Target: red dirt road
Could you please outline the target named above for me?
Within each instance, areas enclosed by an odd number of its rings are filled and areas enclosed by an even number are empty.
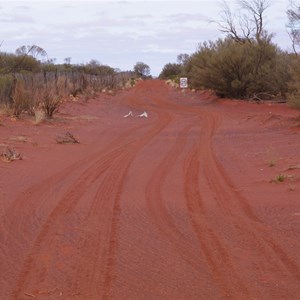
[[[0,122],[0,152],[8,145],[13,146],[23,155],[23,160],[10,163],[0,162],[0,299],[177,299],[300,299],[300,293],[300,121],[299,112],[291,110],[282,105],[260,105],[216,99],[207,92],[183,94],[159,81],[146,81],[129,91],[123,91],[114,96],[102,96],[88,103],[67,103],[54,121],[33,125],[29,119],[16,121],[1,117]],[[69,130],[81,142],[77,145],[59,145],[54,141],[56,136]],[[279,174],[284,174],[284,182],[272,183]],[[148,111],[149,118],[137,118],[144,111]],[[123,118],[131,109],[134,118]]]

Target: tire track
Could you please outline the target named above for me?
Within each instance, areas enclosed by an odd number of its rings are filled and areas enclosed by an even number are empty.
[[[136,88],[128,97],[124,97],[125,103],[137,110],[147,110],[155,116],[147,122],[124,131],[101,151],[95,151],[75,164],[27,190],[9,209],[5,223],[5,241],[10,243],[9,249],[20,247],[30,248],[12,295],[12,299],[27,299],[26,293],[42,299],[125,299],[146,299],[160,296],[165,299],[184,299],[187,294],[193,299],[234,299],[261,299],[279,292],[276,296],[292,299],[300,281],[299,266],[280,245],[278,237],[257,218],[245,197],[235,190],[234,180],[230,179],[214,152],[213,138],[221,124],[220,116],[211,107],[197,106],[192,107],[174,103],[171,95],[161,95],[160,85],[147,82]],[[121,206],[126,185],[129,171],[133,172],[133,164],[143,149],[143,158],[151,152],[146,148],[160,134],[159,138],[173,128],[179,129],[176,139],[168,144],[170,148],[152,174],[144,174],[142,184],[146,184],[145,197],[141,206],[149,208],[142,216],[134,215],[133,221],[127,222],[126,218],[131,212],[129,207],[127,213],[121,211],[129,205]],[[173,200],[187,208],[173,215],[172,204],[168,199],[167,185],[175,173],[173,166],[182,167],[182,188],[182,200],[177,197]],[[151,258],[155,259],[155,242],[170,250],[168,261],[160,265],[160,260],[151,268]],[[129,262],[124,263],[123,258],[117,260],[118,255],[131,252],[134,247],[142,247],[138,261],[132,254]],[[276,272],[275,280],[266,284],[259,282],[259,275],[268,275]],[[137,234],[139,238],[128,246],[123,242],[128,234]],[[149,236],[145,239],[143,229],[137,227],[146,223]],[[191,132],[195,128],[202,133],[194,139]],[[18,236],[8,237],[14,231],[18,232],[22,240],[18,241]],[[291,291],[282,289],[285,283],[295,289]],[[120,224],[128,225],[127,230],[120,231]],[[168,271],[164,269],[173,263],[177,266]],[[127,203],[135,205],[136,198]],[[177,286],[181,279],[184,286]],[[136,269],[130,263],[139,265]],[[22,217],[14,222],[17,216]],[[135,225],[138,230],[132,230]]]
[[[241,244],[250,246],[253,253],[253,259],[258,260],[257,263],[260,267],[258,272],[263,272],[267,270],[279,271],[287,276],[291,276],[300,280],[298,267],[279,246],[274,242],[269,233],[254,214],[246,200],[239,193],[235,192],[234,185],[225,172],[216,158],[212,146],[212,138],[217,128],[214,114],[207,114],[201,118],[204,118],[202,133],[201,144],[196,143],[187,157],[185,163],[185,183],[186,199],[190,216],[191,223],[201,245],[201,248],[214,277],[219,283],[223,290],[224,297],[234,298],[242,296],[244,300],[256,296],[254,290],[251,296],[249,289],[250,287],[243,284],[245,279],[238,276],[238,274],[243,272],[239,270],[239,266],[237,262],[234,258],[234,249],[231,249],[230,244],[222,240],[220,232],[207,213],[205,206],[207,199],[203,199],[200,186],[208,186],[220,212],[218,220],[230,227],[231,239]],[[203,174],[201,185],[199,176],[201,172]]]
[[[118,220],[120,212],[120,199],[123,186],[127,171],[136,154],[156,135],[171,121],[167,114],[160,114],[162,118],[159,123],[150,128],[143,138],[135,142],[127,143],[122,145],[116,150],[110,152],[98,160],[95,165],[86,170],[70,188],[65,194],[61,196],[61,200],[52,212],[43,226],[37,238],[30,254],[25,261],[23,269],[19,277],[19,281],[14,292],[16,298],[22,294],[26,287],[32,288],[43,285],[43,280],[48,281],[52,281],[47,276],[47,271],[40,259],[44,252],[48,252],[47,247],[51,244],[51,254],[53,257],[60,247],[63,238],[52,239],[57,235],[57,230],[65,225],[66,216],[71,215],[73,219],[73,223],[76,223],[75,213],[75,208],[78,202],[84,199],[86,190],[92,187],[97,192],[91,196],[94,201],[92,201],[91,208],[87,218],[81,222],[80,226],[88,230],[88,234],[82,230],[80,232],[79,245],[77,245],[77,257],[84,256],[78,262],[74,262],[77,276],[80,277],[70,279],[70,290],[74,290],[79,294],[89,291],[90,295],[96,295],[108,298],[110,285],[113,278],[113,264],[117,243],[117,236]],[[43,274],[39,278],[39,282],[32,283],[30,274]],[[98,238],[93,237],[94,228],[98,229]],[[86,256],[84,250],[89,248],[92,252],[88,252]],[[80,290],[76,289],[77,283],[80,283]],[[52,278],[53,283],[56,280]]]
[[[243,299],[249,299],[249,293],[234,267],[232,259],[224,244],[221,237],[216,233],[210,225],[211,221],[207,213],[199,188],[199,181],[200,165],[199,158],[200,156],[198,150],[199,146],[195,145],[187,156],[184,165],[184,174],[185,184],[184,184],[186,200],[191,222],[201,247],[201,249],[207,262],[209,269],[211,270],[213,282],[217,282],[217,287],[224,298],[238,297],[243,297]],[[230,278],[228,275],[230,272]]]
[[[190,249],[190,242],[178,226],[174,218],[169,212],[162,194],[162,190],[169,171],[176,162],[186,146],[189,132],[196,125],[192,124],[185,127],[180,131],[174,144],[168,153],[161,161],[158,167],[154,171],[147,185],[145,193],[151,219],[163,234],[165,238],[171,242],[176,252],[193,268],[199,271],[199,265],[195,264],[194,254]]]
[[[58,229],[66,225],[65,220],[66,216],[71,215],[74,211],[76,205],[83,198],[85,193],[101,176],[105,172],[110,168],[112,163],[117,159],[115,158],[122,154],[121,148],[118,154],[114,151],[103,158],[94,166],[85,171],[74,183],[68,191],[62,196],[60,201],[50,215],[40,231],[39,235],[37,237],[31,252],[25,262],[23,269],[21,272],[19,281],[16,289],[15,296],[20,295],[27,283],[28,278],[31,273],[37,274],[42,272],[43,265],[39,259],[41,253],[47,253],[45,249],[51,245],[51,247],[58,251],[61,240],[59,239],[55,242],[52,240],[57,234]],[[70,220],[76,223],[76,216],[74,213]]]
[[[198,165],[198,170],[189,169],[190,172],[198,173],[202,175],[200,183],[194,182],[194,187],[186,193],[186,199],[192,224],[195,232],[207,262],[224,298],[240,298],[251,299],[259,297],[261,291],[251,286],[251,278],[245,278],[245,273],[237,257],[243,258],[237,249],[241,246],[252,259],[247,258],[245,267],[250,267],[252,271],[252,276],[257,276],[271,272],[276,272],[282,278],[289,278],[295,282],[300,280],[299,273],[300,268],[279,245],[272,237],[273,233],[265,227],[253,212],[248,202],[235,188],[234,184],[228,176],[216,157],[213,149],[212,140],[221,122],[220,115],[209,108],[181,106],[166,98],[155,101],[155,105],[172,114],[175,122],[185,117],[193,118],[198,115],[198,120],[194,124],[202,124],[201,137],[192,148],[191,154],[186,157],[185,169],[195,167],[193,164]],[[160,209],[155,210],[155,204],[152,204],[152,216],[156,214],[156,220],[165,236],[172,240],[175,245],[180,239],[185,240],[177,230],[172,217],[168,220],[166,208],[159,190],[164,181],[155,180],[153,175],[153,182],[149,185],[147,194],[152,192],[156,195],[157,207],[160,202]],[[218,209],[218,223],[214,224],[211,213],[205,209],[211,199]],[[224,229],[220,227],[223,223],[229,233],[227,237],[222,236]],[[161,179],[168,174],[158,169],[157,173]],[[210,189],[209,196],[207,199],[207,192],[201,188]],[[190,198],[195,199],[196,203],[188,202]],[[150,210],[151,208],[151,200],[147,199]],[[201,240],[206,236],[207,245]],[[189,252],[187,262],[193,256]],[[293,296],[286,289],[285,294]],[[250,265],[252,260],[256,268]],[[159,212],[165,210],[163,215]],[[198,220],[204,216],[204,220]],[[164,164],[169,165],[167,160]],[[190,159],[194,163],[189,163]]]
[[[219,198],[219,206],[225,211],[225,206],[230,207],[229,218],[231,221],[235,220],[236,228],[242,227],[242,231],[245,233],[248,240],[252,240],[252,243],[257,246],[259,253],[264,253],[267,261],[271,260],[270,265],[274,268],[275,265],[277,269],[285,273],[286,270],[300,281],[300,271],[299,266],[292,262],[287,255],[281,248],[271,237],[269,233],[254,214],[247,202],[243,197],[234,191],[234,185],[227,175],[225,174],[224,170],[218,162],[213,151],[210,139],[206,153],[205,167],[206,177],[210,183],[212,190],[215,191],[217,201]],[[211,116],[211,120],[207,122],[212,128],[213,116]],[[212,132],[211,137],[214,131],[211,128],[206,130]],[[210,179],[215,178],[215,181]]]
[[[74,181],[81,177],[84,177],[90,170],[99,160],[99,154],[97,152],[85,158],[56,174],[34,185],[27,190],[23,192],[22,196],[17,199],[13,203],[8,209],[4,218],[3,225],[8,237],[12,228],[14,228],[14,232],[19,232],[24,231],[24,229],[28,223],[28,216],[39,216],[44,204],[49,201],[53,197],[52,192],[55,186],[58,190],[66,184],[64,178],[74,176]],[[109,159],[122,152],[123,148],[119,146],[123,141],[134,133],[147,127],[149,124],[144,124],[130,129],[117,138],[106,147],[103,152],[105,153],[110,152],[104,159]],[[36,199],[42,199],[37,203]]]
[[[89,172],[95,172],[95,166],[103,169],[103,171],[108,168],[113,157],[118,155],[123,152],[122,144],[125,140],[129,144],[134,142],[133,134],[148,127],[150,124],[143,124],[129,129],[122,133],[104,148],[105,153],[109,153],[103,156],[96,152],[54,175],[42,181],[23,192],[20,197],[16,199],[8,209],[2,221],[1,227],[3,242],[8,249],[14,249],[17,259],[17,265],[13,266],[10,260],[4,258],[9,255],[1,250],[3,259],[1,265],[1,269],[8,274],[8,279],[17,277],[13,272],[18,270],[24,264],[23,270],[30,259],[28,258],[33,250],[31,245],[33,245],[39,241],[41,236],[48,231],[47,220],[53,216],[55,210],[62,209],[69,212],[78,200],[66,202],[64,206],[60,202],[60,194],[69,194],[68,198],[73,197],[72,192],[77,186],[79,193],[83,194],[88,185],[93,181],[88,178]]]

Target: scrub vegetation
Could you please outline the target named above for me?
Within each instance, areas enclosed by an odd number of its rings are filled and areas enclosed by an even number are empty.
[[[270,4],[267,0],[237,0],[238,14],[234,13],[232,8],[224,1],[220,21],[214,21],[225,36],[215,41],[208,41],[200,44],[196,52],[190,55],[184,54],[179,54],[177,63],[169,63],[165,65],[160,75],[160,79],[171,79],[177,81],[181,76],[188,77],[190,87],[196,89],[210,89],[215,91],[218,96],[230,98],[236,98],[259,101],[270,100],[283,102],[287,101],[290,106],[300,109],[300,58],[297,51],[300,46],[300,5],[292,1],[287,12],[288,23],[287,27],[291,38],[293,49],[292,53],[281,50],[279,46],[273,43],[273,34],[268,32],[265,28],[265,15]]]
[[[51,119],[64,101],[70,97],[75,97],[82,96],[86,99],[93,97],[96,93],[105,92],[112,92],[118,89],[131,87],[133,82],[137,76],[136,72],[128,71],[124,72],[99,63],[97,60],[91,60],[88,64],[77,65],[71,64],[71,58],[66,58],[64,64],[54,64],[55,60],[47,59],[47,54],[44,49],[35,45],[30,46],[21,46],[13,54],[9,53],[0,52],[0,103],[1,111],[19,118],[24,112],[35,117],[38,124],[41,115]]]

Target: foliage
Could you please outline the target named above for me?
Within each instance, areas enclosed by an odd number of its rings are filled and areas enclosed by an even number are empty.
[[[282,174],[279,174],[275,177],[274,182],[278,183],[279,182],[284,182],[286,178],[286,175]]]
[[[0,104],[10,108],[10,113],[18,117],[24,112],[35,116],[42,111],[46,117],[51,118],[58,110],[63,100],[68,98],[70,94],[76,97],[82,94],[86,99],[94,95],[94,93],[101,92],[105,90],[109,91],[126,87],[130,79],[134,80],[132,72],[122,72],[112,75],[96,75],[86,74],[81,67],[76,70],[76,68],[67,71],[63,68],[59,71],[59,66],[53,71],[47,71],[32,73],[21,73],[2,75],[0,73]]]
[[[159,76],[160,79],[174,79],[180,75],[182,73],[183,69],[181,64],[173,63],[169,63],[165,65]]]
[[[227,97],[240,98],[252,98],[255,94],[263,92],[274,95],[283,94],[287,91],[287,84],[286,80],[288,76],[283,63],[286,55],[268,40],[258,42],[254,41],[247,41],[240,43],[231,38],[220,39],[215,42],[206,42],[200,45],[199,49],[196,53],[192,55],[186,67],[186,71],[193,88],[204,88],[213,89],[219,95]]]
[[[146,64],[142,62],[137,62],[135,65],[133,70],[136,75],[140,77],[145,78],[150,76],[150,67]]]
[[[105,65],[100,64],[97,60],[93,59],[88,64],[76,65],[71,64],[71,57],[66,57],[64,64],[55,64],[55,59],[48,59],[46,50],[36,45],[24,45],[15,50],[14,54],[10,53],[0,52],[0,105],[8,109],[9,113],[19,117],[24,111],[35,116],[38,123],[44,116],[50,118],[57,112],[62,101],[67,98],[70,94],[76,97],[82,94],[86,100],[98,92],[106,91],[110,92],[117,89],[126,87],[131,78],[134,82],[136,75],[132,72],[123,72]],[[150,72],[150,68],[146,65],[139,65],[141,71],[146,75]]]
[[[223,3],[221,14],[221,21],[214,21],[218,24],[220,31],[226,34],[225,38],[214,41],[209,41],[199,45],[198,50],[190,56],[183,54],[178,55],[177,63],[181,64],[182,70],[179,74],[179,67],[175,64],[170,63],[165,65],[160,75],[161,78],[173,79],[182,75],[189,77],[190,87],[198,89],[212,89],[220,96],[233,98],[256,99],[280,97],[284,98],[288,95],[293,103],[299,103],[300,95],[300,71],[295,70],[293,59],[291,55],[280,50],[277,46],[272,43],[272,39],[273,35],[268,33],[265,28],[265,13],[270,5],[268,0],[236,0],[237,7],[234,11],[225,0]],[[290,14],[294,19],[300,20],[299,5],[296,11]]]
[[[177,63],[182,66],[185,66],[188,62],[190,58],[190,55],[185,53],[182,53],[178,55],[177,58]]]
[[[97,60],[92,59],[92,60],[83,67],[84,72],[88,74],[95,75],[100,75],[105,76],[110,75],[114,75],[115,73],[114,69],[108,66],[100,64]]]
[[[18,72],[32,72],[39,71],[40,69],[41,64],[34,57],[30,56],[21,56],[13,54],[5,53],[1,52],[0,55],[0,74],[6,74]]]
[[[17,56],[30,56],[36,59],[39,57],[45,57],[47,56],[47,52],[42,48],[40,46],[34,45],[28,45],[26,46],[24,45],[17,48],[15,52]]]
[[[8,105],[11,103],[12,97],[12,91],[13,85],[14,83],[12,74],[7,74],[9,75],[0,75],[0,104],[4,105]]]
[[[290,55],[289,74],[290,74],[289,87],[288,93],[287,96],[287,101],[289,105],[293,108],[300,109],[300,58],[298,55],[294,54],[295,55]]]
[[[187,65],[190,59],[190,55],[189,55],[185,53],[182,53],[177,56],[177,63],[167,63],[163,68],[159,76],[160,79],[168,80],[166,79],[174,80],[179,82],[179,77],[182,76],[186,76],[185,72],[185,68]]]

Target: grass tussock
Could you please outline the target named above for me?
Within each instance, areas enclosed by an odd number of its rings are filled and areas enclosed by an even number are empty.
[[[17,160],[22,160],[22,157],[20,153],[19,153],[13,148],[8,147],[3,153],[2,152],[0,156],[2,160],[2,161],[7,162],[11,162]]]

